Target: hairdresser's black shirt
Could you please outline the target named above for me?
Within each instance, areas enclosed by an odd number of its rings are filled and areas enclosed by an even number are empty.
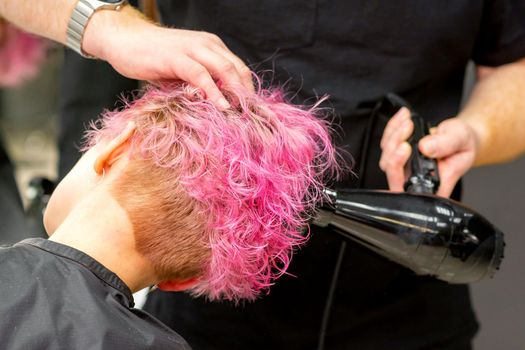
[[[133,308],[133,298],[131,292],[121,279],[92,258],[73,248],[43,239],[28,239],[8,248],[0,248],[0,348],[5,350],[52,349],[82,350],[157,349],[190,349],[184,339],[147,313]]]
[[[358,161],[369,111],[358,106],[364,101],[377,100],[390,90],[408,99],[421,114],[434,124],[457,114],[461,99],[465,68],[469,59],[480,65],[497,66],[525,57],[525,0],[401,0],[393,1],[371,0],[189,0],[185,7],[171,0],[159,0],[163,21],[192,29],[206,30],[218,34],[230,49],[259,71],[275,70],[274,84],[287,83],[289,89],[299,92],[297,101],[306,101],[313,96],[328,94],[337,114],[341,117],[343,137],[339,141]],[[367,251],[356,244],[350,243],[342,256],[341,272],[327,325],[325,348],[362,350],[469,349],[477,324],[471,307],[467,285],[451,285],[429,278],[420,277]],[[195,349],[317,349],[327,296],[340,248],[340,240],[334,233],[315,229],[310,242],[296,254],[289,271],[293,276],[282,277],[266,296],[255,302],[235,308],[230,305],[210,303],[180,295],[155,294],[146,307],[184,336]],[[386,182],[377,165],[379,154],[378,144],[385,121],[380,121],[373,136],[364,185],[369,188],[386,188]]]

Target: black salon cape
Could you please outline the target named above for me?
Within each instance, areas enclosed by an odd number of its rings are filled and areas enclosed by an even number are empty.
[[[174,349],[178,350],[191,349],[182,337],[145,312],[134,308],[131,291],[118,276],[87,255],[73,248],[47,240],[35,238],[25,240],[11,247],[0,248],[0,350],[65,349],[70,350],[105,349],[112,350],[127,349]]]

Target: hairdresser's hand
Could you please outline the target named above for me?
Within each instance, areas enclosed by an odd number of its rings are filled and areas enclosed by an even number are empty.
[[[471,168],[474,163],[478,147],[478,138],[473,128],[465,121],[460,118],[451,118],[442,122],[435,128],[431,129],[431,134],[421,139],[419,143],[419,149],[425,156],[438,159],[438,167],[441,183],[437,195],[445,197],[449,197],[460,178]],[[382,153],[379,166],[386,173],[390,190],[395,191],[402,191],[405,180],[404,167],[411,154],[411,148],[407,140],[413,132],[413,126],[409,111],[403,107],[387,124],[381,142]]]
[[[121,74],[130,78],[152,81],[156,80],[179,79],[186,81],[202,90],[210,100],[220,107],[227,108],[228,104],[215,82],[219,80],[225,86],[237,86],[241,85],[253,90],[251,71],[245,64],[226,47],[219,37],[210,33],[166,28],[151,23],[144,19],[141,14],[129,6],[125,6],[121,11],[100,11],[94,14],[86,29],[83,44],[83,50],[87,53],[107,61]]]

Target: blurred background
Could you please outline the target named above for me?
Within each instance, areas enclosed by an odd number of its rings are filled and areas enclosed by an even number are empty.
[[[464,202],[488,218],[506,234],[506,252],[501,271],[492,280],[479,283],[472,286],[474,305],[482,328],[475,341],[475,350],[512,349],[525,349],[525,281],[523,270],[525,266],[525,254],[521,251],[525,246],[525,238],[521,216],[525,214],[525,158],[507,164],[476,169],[467,174],[464,181]],[[48,56],[40,73],[36,78],[17,88],[0,90],[0,134],[6,146],[9,156],[15,167],[16,178],[23,202],[26,208],[33,193],[27,188],[30,179],[40,176],[55,179],[57,171],[57,154],[56,139],[57,131],[58,79],[62,56],[62,48],[53,45],[48,51]],[[472,82],[471,75],[466,81],[467,88]]]
[[[15,167],[16,180],[21,192],[24,205],[28,205],[27,190],[27,185],[30,179],[36,176],[44,176],[52,179],[56,178],[58,155],[56,144],[58,99],[58,81],[60,66],[62,62],[63,50],[57,46],[52,46],[48,51],[48,56],[37,76],[19,87],[0,89],[0,132],[9,156]]]

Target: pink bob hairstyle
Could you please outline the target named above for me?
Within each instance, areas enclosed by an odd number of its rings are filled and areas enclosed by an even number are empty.
[[[157,272],[166,277],[188,278],[197,271],[199,279],[192,291],[193,295],[206,295],[210,300],[221,299],[232,300],[253,299],[272,285],[275,279],[285,273],[290,263],[294,249],[304,243],[308,236],[307,223],[324,199],[325,180],[336,178],[340,170],[339,157],[331,141],[329,123],[320,117],[319,102],[311,107],[295,106],[286,102],[281,89],[264,89],[259,85],[255,93],[240,88],[226,93],[232,107],[224,111],[218,109],[201,95],[198,90],[184,83],[176,82],[156,87],[148,86],[140,98],[126,105],[122,111],[106,112],[87,134],[87,149],[103,139],[115,137],[131,120],[137,124],[137,130],[130,140],[130,158],[148,162],[154,168],[165,170],[159,179],[152,182],[146,179],[141,186],[161,187],[155,198],[156,203],[147,203],[153,209],[146,217],[144,206],[132,214],[125,205],[137,235],[138,230],[150,245],[144,252],[156,266]],[[190,265],[191,257],[182,262],[179,257],[189,250],[191,256],[201,256],[197,269],[188,274],[173,273],[182,265]],[[184,216],[165,216],[159,220],[159,212],[184,211]],[[192,235],[198,236],[196,244],[183,248]],[[174,236],[184,236],[184,241],[171,242]],[[148,169],[146,178],[151,179],[153,172]],[[181,204],[181,197],[187,197],[189,202]],[[156,227],[146,234],[147,225]],[[182,221],[188,216],[192,218],[185,225]],[[206,254],[197,254],[198,249],[205,249]],[[140,220],[133,220],[134,215],[142,215]],[[159,239],[154,245],[148,241]],[[127,186],[130,193],[133,187]]]
[[[45,41],[29,34],[4,21],[0,17],[0,87],[15,87],[32,78],[37,74],[40,66],[45,57],[46,50],[47,46]]]

